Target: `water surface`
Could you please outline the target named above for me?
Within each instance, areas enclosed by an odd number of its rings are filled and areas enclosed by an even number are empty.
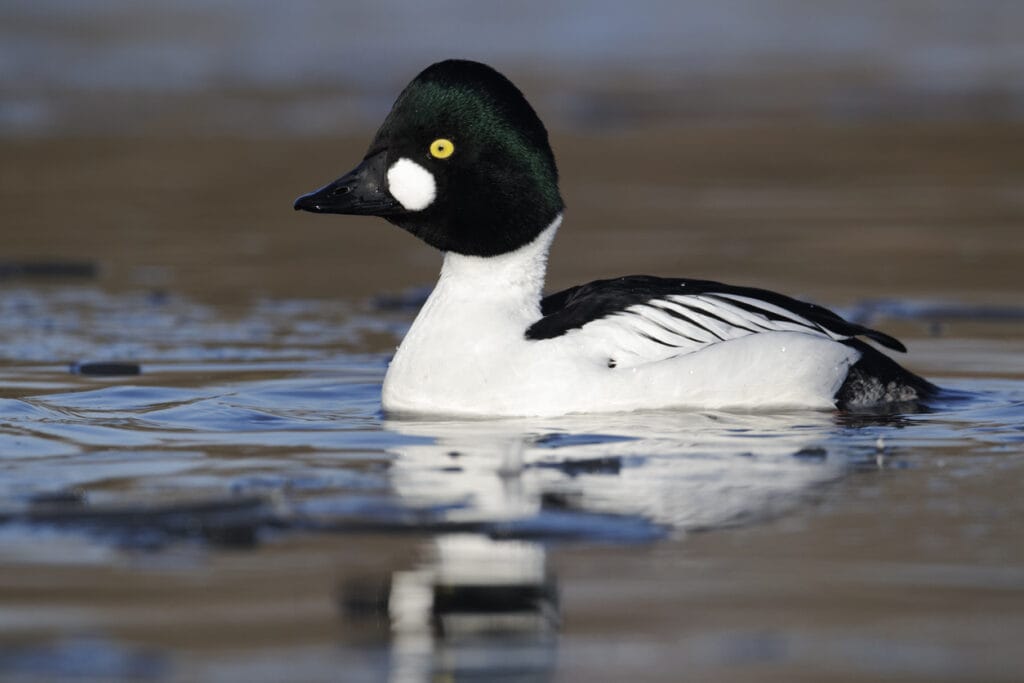
[[[235,316],[179,296],[105,293],[95,287],[10,287],[0,299],[5,312],[0,491],[3,669],[15,680],[55,680],[74,674],[97,680],[426,680],[446,675],[469,680],[621,679],[674,680],[684,667],[707,681],[770,675],[799,680],[1014,680],[1021,664],[1013,643],[1024,625],[1024,554],[1018,530],[1024,457],[1022,347],[1014,321],[987,322],[991,335],[971,343],[954,333],[963,320],[944,320],[953,334],[915,341],[920,369],[955,391],[924,413],[871,416],[809,411],[763,414],[670,411],[525,420],[388,420],[379,412],[379,390],[389,354],[371,350],[380,337],[399,337],[412,313],[376,302],[258,301]],[[60,358],[128,358],[141,363],[141,374],[122,378],[71,374]]]

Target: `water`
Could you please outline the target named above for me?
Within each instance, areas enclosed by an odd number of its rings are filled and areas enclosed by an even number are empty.
[[[926,413],[856,417],[809,411],[769,414],[671,411],[529,420],[388,420],[379,413],[379,390],[388,354],[358,349],[370,334],[400,336],[411,315],[408,309],[307,300],[258,301],[235,317],[183,297],[106,293],[96,287],[11,287],[0,298],[5,313],[0,492],[0,580],[2,603],[0,664],[10,680],[56,680],[73,674],[89,680],[338,680],[488,680],[673,679],[684,666],[704,680],[734,680],[757,674],[811,680],[1015,680],[1020,670],[1015,641],[1024,621],[1024,547],[1020,542],[1024,383],[1018,373],[989,377],[972,370],[995,350],[1018,362],[1024,355],[1019,339],[992,340],[972,353],[959,338],[937,338],[926,355],[940,360],[928,375],[954,390]],[[92,358],[132,358],[142,363],[139,376],[105,378],[75,374],[51,359],[76,352]]]
[[[0,679],[7,681],[547,681],[1020,681],[1024,630],[1024,308],[1024,187],[1020,7],[1005,2],[784,3],[618,3],[536,2],[483,12],[476,3],[381,2],[356,8],[315,0],[291,3],[76,3],[50,0],[6,5],[0,32],[0,539]],[[380,220],[295,214],[291,200],[353,167],[403,81],[432,60],[455,55],[491,60],[521,84],[550,126],[568,210],[550,262],[549,290],[628,272],[701,278],[769,288],[824,304],[906,341],[911,352],[899,361],[949,390],[926,411],[909,414],[657,412],[534,420],[391,420],[379,413],[380,385],[389,358],[438,271],[438,255]],[[131,374],[89,374],[113,363]]]

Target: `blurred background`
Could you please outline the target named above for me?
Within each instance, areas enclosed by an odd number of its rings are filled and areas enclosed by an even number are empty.
[[[513,73],[552,122],[571,128],[629,127],[654,121],[723,120],[793,117],[839,122],[885,119],[944,121],[959,119],[1016,120],[1024,113],[1024,6],[999,0],[903,0],[884,2],[726,0],[718,3],[533,1],[512,4],[447,1],[426,4],[399,0],[359,3],[300,0],[291,3],[181,0],[159,3],[104,0],[89,3],[44,0],[5,3],[0,49],[4,96],[0,117],[5,135],[131,134],[250,135],[255,136],[344,134],[375,126],[400,88],[423,66],[449,56],[472,57]]]
[[[639,2],[528,1],[515,4],[389,0],[369,3],[179,0],[164,2],[37,0],[0,6],[0,208],[6,256],[18,263],[73,259],[93,264],[104,288],[166,287],[224,305],[258,296],[352,297],[431,282],[439,262],[434,254],[380,221],[292,214],[291,200],[352,168],[401,87],[428,63],[453,56],[489,61],[520,85],[551,129],[570,211],[553,256],[552,285],[632,271],[705,277],[781,288],[833,302],[855,296],[947,294],[989,300],[1020,290],[1024,127],[1024,4],[999,0],[809,1]]]

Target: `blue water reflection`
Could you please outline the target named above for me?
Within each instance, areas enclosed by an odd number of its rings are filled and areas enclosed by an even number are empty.
[[[276,525],[327,530],[362,528],[445,531],[472,530],[497,538],[649,540],[671,532],[716,527],[782,514],[874,452],[874,437],[838,428],[833,414],[810,411],[767,415],[712,412],[657,412],[536,419],[488,420],[389,420],[378,417],[379,384],[365,381],[365,369],[354,378],[319,377],[319,366],[295,363],[290,374],[273,378],[280,368],[251,380],[225,377],[192,388],[125,384],[4,401],[2,408],[13,450],[6,459],[5,505],[16,518],[23,502],[75,490],[85,505],[121,505],[125,514],[142,501],[169,507],[245,495],[272,496],[280,503]],[[167,375],[178,383],[190,374]],[[74,522],[72,510],[61,521]]]

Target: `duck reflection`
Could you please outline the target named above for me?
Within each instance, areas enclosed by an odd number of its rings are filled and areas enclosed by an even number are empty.
[[[393,571],[382,601],[372,600],[381,614],[386,615],[390,638],[388,680],[394,683],[437,681],[547,680],[554,669],[559,621],[556,582],[547,569],[545,549],[540,544],[521,541],[498,541],[474,534],[449,534],[438,536],[425,547],[422,560],[411,568]],[[343,588],[343,606],[366,605],[365,585],[351,584]],[[366,611],[346,609],[346,619],[365,622]]]
[[[615,525],[625,517],[651,521],[675,530],[706,529],[773,516],[795,506],[826,482],[837,479],[850,468],[851,450],[859,447],[846,436],[841,442],[833,415],[815,412],[764,415],[756,414],[654,412],[596,416],[584,415],[538,420],[388,420],[385,428],[404,435],[430,439],[393,448],[398,455],[390,471],[391,486],[400,499],[412,505],[452,505],[451,521],[490,522],[531,520],[564,530],[578,523],[601,538],[599,515],[606,515],[610,534],[620,541]],[[872,448],[866,435],[864,449]]]
[[[546,569],[545,551],[539,544],[519,541],[495,541],[475,534],[443,535],[434,541],[430,558],[413,570],[394,572],[389,606],[392,628],[392,681],[424,681],[424,672],[449,674],[441,680],[489,680],[552,671],[558,622],[556,585]]]
[[[389,681],[445,681],[548,680],[555,669],[559,618],[556,582],[547,566],[545,542],[569,539],[633,542],[650,541],[652,524],[669,531],[713,528],[763,518],[791,509],[813,492],[852,469],[858,447],[873,458],[874,444],[869,434],[859,446],[827,413],[755,414],[702,413],[635,413],[626,415],[572,416],[541,420],[388,420],[386,428],[404,437],[389,471],[391,490],[404,509],[444,511],[420,531],[439,532],[426,543],[413,567],[392,571],[383,590],[367,602],[365,586],[351,585],[344,605],[370,605],[389,643]]]

